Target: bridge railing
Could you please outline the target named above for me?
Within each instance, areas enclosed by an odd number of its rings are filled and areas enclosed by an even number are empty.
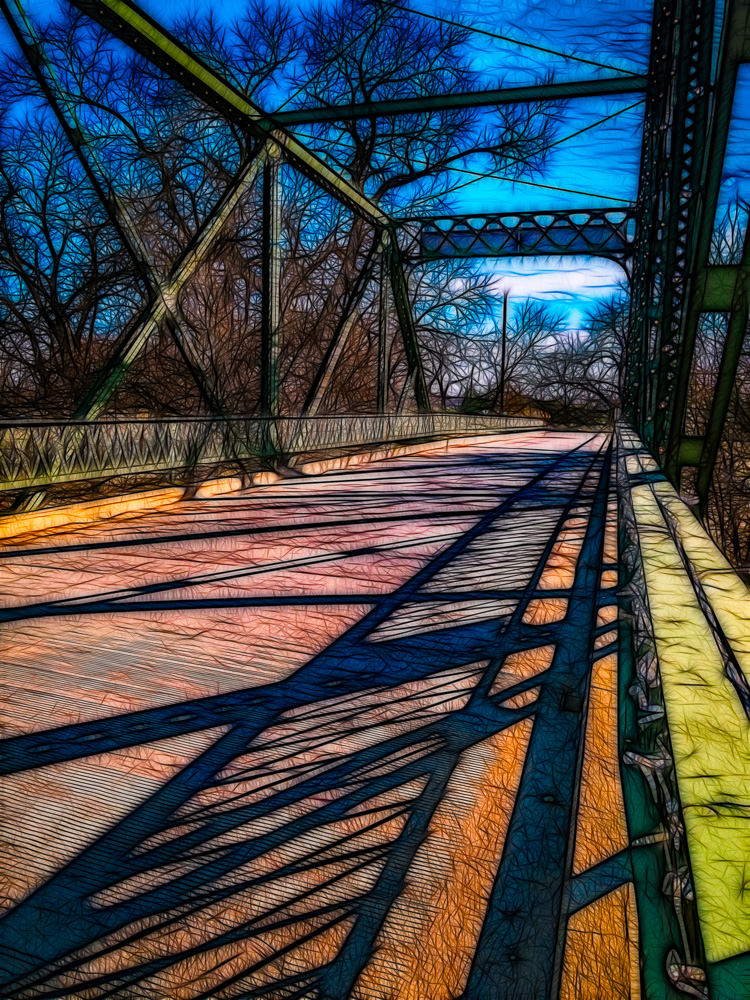
[[[252,460],[263,462],[293,461],[296,456],[405,441],[490,433],[515,428],[543,426],[544,419],[521,416],[489,416],[440,413],[408,415],[349,415],[296,418],[235,417],[219,419],[119,419],[57,422],[43,421],[0,421],[0,492],[78,481],[138,474],[176,472],[207,466]]]

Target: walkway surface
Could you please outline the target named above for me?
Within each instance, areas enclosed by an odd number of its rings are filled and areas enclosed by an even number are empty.
[[[615,620],[616,525],[610,440],[603,435],[527,432],[482,439],[326,476],[289,479],[279,484],[82,527],[14,538],[0,548],[4,698],[5,839],[11,862],[2,932],[2,997],[325,998],[329,1000],[583,998],[638,997],[637,918],[623,851],[627,846],[617,756]]]

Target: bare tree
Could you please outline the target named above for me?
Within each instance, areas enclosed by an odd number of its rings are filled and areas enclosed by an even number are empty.
[[[726,209],[723,216],[713,230],[710,252],[711,263],[720,264],[737,264],[741,260],[744,235],[750,218],[750,203],[737,197]]]
[[[45,103],[39,85],[22,58],[11,57],[0,71],[5,98],[20,111],[1,128],[0,313],[5,320],[0,346],[0,372],[11,408],[68,413],[110,350],[113,339],[144,301],[143,263],[129,255]],[[127,52],[87,18],[73,13],[49,24],[42,37],[66,108],[76,108],[77,128],[95,170],[104,174],[115,215],[127,217],[155,275],[164,275],[192,238],[248,153],[245,135],[140,57]],[[319,6],[307,15],[257,1],[230,25],[206,15],[192,15],[176,27],[179,34],[250,96],[267,102],[279,92],[289,94],[286,103],[299,106],[441,93],[478,83],[466,57],[467,29],[421,18],[413,12],[352,0]],[[518,175],[542,165],[560,108],[537,105],[492,111],[431,111],[392,119],[311,126],[306,139],[374,200],[396,215],[446,204],[452,182],[449,170],[471,155],[484,157],[489,176],[498,171]],[[375,236],[369,226],[292,171],[283,171],[284,257],[281,362],[286,412],[300,410]],[[209,258],[184,287],[179,301],[193,349],[228,410],[250,413],[257,407],[260,249],[256,192],[252,189],[234,214]],[[409,281],[431,381],[445,403],[450,392],[440,370],[441,356],[453,354],[458,376],[463,335],[479,335],[493,306],[487,281],[467,262],[438,262],[414,268]],[[145,350],[110,404],[120,411],[190,413],[201,409],[201,397],[172,338],[163,331]],[[372,409],[376,374],[378,292],[372,281],[365,287],[357,321],[324,402],[327,409]],[[403,385],[406,360],[391,319],[388,348],[390,382]]]
[[[113,324],[124,325],[143,297],[114,231],[80,171],[70,157],[65,141],[58,128],[40,123],[37,129],[6,124],[0,139],[0,372],[5,412],[23,413],[33,409],[70,411],[86,380],[107,349],[101,333]]]
[[[563,317],[544,303],[527,299],[516,307],[508,325],[504,370],[507,391],[522,399],[526,398],[540,399],[539,366],[547,351],[551,349],[563,328]],[[488,366],[494,377],[493,403],[496,407],[500,394],[500,378],[502,367],[502,343],[495,337],[488,352]]]
[[[403,215],[445,206],[452,182],[448,168],[462,165],[469,156],[483,156],[488,162],[488,177],[500,171],[518,176],[542,165],[560,112],[553,104],[503,108],[490,115],[476,110],[428,111],[386,119],[367,119],[309,126],[307,139],[335,161],[362,190],[391,213]],[[319,4],[306,20],[302,37],[299,105],[305,107],[375,100],[398,96],[429,96],[472,87],[478,83],[464,52],[469,29],[426,19],[408,10],[354,0],[341,0],[333,6]],[[412,272],[410,283],[430,383],[444,399],[440,353],[450,354],[458,331],[465,335],[477,330],[487,320],[489,285],[470,263],[445,261],[421,265]],[[355,220],[342,250],[340,269],[315,327],[315,335],[323,340],[353,280],[367,238],[366,228]]]

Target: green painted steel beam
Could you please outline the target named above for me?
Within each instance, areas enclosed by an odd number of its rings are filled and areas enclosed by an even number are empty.
[[[632,495],[640,542],[679,795],[683,814],[710,993],[713,1000],[733,1000],[749,994],[735,992],[735,983],[750,981],[750,910],[743,900],[746,882],[746,860],[750,843],[750,756],[747,751],[748,717],[743,707],[742,686],[750,670],[750,636],[747,625],[748,589],[667,482],[657,480],[633,484]],[[731,962],[733,975],[722,975],[722,964]]]
[[[95,387],[76,408],[75,417],[90,420],[101,410],[132,362],[148,340],[150,335],[162,322],[169,331],[209,410],[215,413],[221,413],[221,401],[213,381],[203,369],[202,362],[191,337],[185,334],[186,324],[178,302],[179,291],[216,238],[224,223],[252,181],[254,168],[242,167],[214,210],[181,256],[168,281],[164,282],[155,270],[141,232],[130,217],[129,212],[108,181],[106,169],[80,119],[76,105],[61,85],[56,69],[47,54],[40,34],[26,13],[22,0],[12,0],[12,8],[4,0],[0,0],[0,8],[74,152],[149,293],[149,303],[123,336],[130,346],[124,355],[120,340],[96,380]],[[23,506],[42,501],[42,494],[33,499],[27,498]]]
[[[738,265],[712,265],[705,268],[702,275],[702,288],[698,293],[697,309],[701,312],[731,312],[738,272]]]
[[[379,249],[379,288],[378,321],[377,364],[376,404],[376,412],[383,415],[387,409],[388,387],[388,320],[389,306],[387,233],[383,235]]]
[[[280,341],[281,292],[281,209],[279,185],[279,155],[269,150],[264,162],[262,184],[262,284],[261,307],[261,366],[260,412],[265,417],[279,417],[280,393],[278,365]]]
[[[578,254],[601,255],[618,261],[622,265],[634,253],[633,230],[636,219],[635,207],[627,204],[617,209],[589,208],[511,213],[475,213],[471,215],[440,215],[399,220],[404,226],[416,226],[418,249],[408,255],[416,259],[449,257],[464,258],[478,258]]]
[[[720,57],[713,136],[707,159],[707,190],[699,251],[701,260],[708,260],[722,178],[739,68],[750,56],[750,0],[731,0],[727,5],[722,35],[722,51]],[[728,304],[729,321],[705,435],[705,442],[697,482],[700,513],[705,514],[716,460],[720,449],[746,331],[750,309],[748,286],[750,279],[750,239],[746,232],[742,260],[736,268],[726,267],[725,294],[729,298],[729,276],[733,274],[732,294]],[[707,307],[695,292],[688,308],[687,344],[692,354],[700,311]]]
[[[287,161],[306,176],[380,229],[389,224],[389,217],[355,185],[332,168],[249,99],[236,87],[227,81],[190,51],[176,38],[130,0],[69,0],[75,7],[92,18],[218,112],[249,132],[257,139],[270,139],[283,149]]]
[[[667,442],[665,467],[671,482],[678,483],[680,443],[687,409],[690,374],[700,314],[709,311],[730,311],[733,307],[737,277],[730,266],[709,264],[713,234],[739,66],[750,56],[750,0],[728,0],[725,6],[714,88],[713,109],[706,135],[699,195],[700,206],[691,262],[692,276],[686,298],[678,369],[671,406],[672,414]],[[725,420],[731,387],[727,388],[728,365],[722,365],[723,371],[717,383],[701,466],[699,489],[700,505],[704,507]],[[730,317],[730,331],[739,323]],[[730,349],[728,362],[735,356]]]
[[[417,407],[420,412],[429,412],[431,408],[430,396],[423,369],[418,338],[410,304],[407,281],[400,250],[395,235],[391,233],[388,245],[388,253],[390,285],[403,341],[407,363],[407,381],[413,378],[414,390]]]
[[[674,905],[662,888],[671,865],[683,858],[675,858],[668,834],[668,822],[653,792],[653,787],[645,770],[624,763],[627,752],[648,755],[669,739],[664,718],[650,718],[639,705],[637,693],[642,687],[644,668],[655,651],[651,632],[638,531],[633,509],[631,490],[637,460],[633,440],[620,434],[618,448],[619,563],[618,624],[618,745],[622,764],[620,771],[629,837],[637,908],[642,994],[644,1000],[677,1000],[684,995],[668,979],[665,958],[674,949],[681,949],[684,943]],[[646,712],[663,704],[658,674],[650,689]]]
[[[628,75],[601,79],[548,83],[522,87],[514,87],[354,103],[343,105],[298,109],[276,113],[273,118],[280,124],[287,126],[371,118],[382,118],[413,114],[425,114],[442,111],[548,101],[559,101],[578,98],[627,95],[645,92],[648,78],[642,75]]]
[[[99,414],[127,372],[161,324],[175,310],[181,290],[206,256],[228,218],[255,180],[264,163],[265,153],[262,149],[244,165],[190,244],[176,260],[166,281],[159,284],[156,293],[141,312],[119,337],[107,362],[95,379],[74,413],[74,419],[93,419]]]
[[[654,7],[638,202],[639,210],[631,318],[633,329],[628,353],[627,408],[647,447],[669,466],[670,454],[675,458],[683,423],[675,415],[685,410],[672,405],[688,382],[689,374],[682,371],[686,301],[697,274],[696,237],[703,211],[708,121],[712,102],[714,0],[680,0],[677,7],[669,0],[658,0]]]
[[[679,457],[680,466],[698,466],[700,463],[704,445],[704,438],[699,436],[683,436],[680,442]]]
[[[711,408],[706,429],[704,446],[697,481],[700,514],[705,515],[706,507],[716,461],[724,435],[725,426],[746,334],[750,312],[750,300],[747,287],[750,283],[750,235],[746,235],[742,261],[737,272],[727,331],[715,385]]]
[[[701,180],[704,166],[704,140],[707,124],[707,89],[710,84],[710,63],[713,29],[711,3],[683,0],[678,18],[669,16],[672,39],[668,82],[664,89],[664,98],[670,106],[664,124],[668,130],[663,136],[661,171],[666,181],[663,195],[667,213],[655,234],[657,242],[648,247],[648,253],[663,257],[659,328],[652,355],[656,365],[655,393],[652,412],[654,433],[651,445],[653,453],[662,461],[666,459],[667,445],[673,432],[674,409],[671,403],[674,397],[684,334],[685,295],[694,274],[695,230],[700,217]],[[668,1],[664,9],[671,9]]]

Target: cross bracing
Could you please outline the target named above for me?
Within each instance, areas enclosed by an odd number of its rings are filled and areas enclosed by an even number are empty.
[[[71,100],[65,95],[39,35],[18,0],[3,5],[4,13],[79,159],[150,290],[147,303],[117,339],[109,358],[80,400],[73,415],[88,420],[100,413],[160,325],[169,328],[198,385],[209,410],[220,416],[222,405],[185,332],[179,305],[180,293],[210,252],[227,220],[254,183],[262,188],[263,253],[261,337],[261,412],[271,416],[279,414],[278,338],[280,245],[278,175],[281,162],[287,163],[352,211],[372,228],[371,245],[300,413],[316,414],[345,345],[364,289],[378,264],[391,294],[381,298],[386,309],[391,298],[402,335],[408,372],[405,385],[399,392],[399,406],[405,405],[410,392],[420,410],[429,410],[430,403],[404,274],[402,224],[390,218],[344,176],[283,127],[296,112],[269,115],[134,4],[127,2],[76,2],[77,6],[236,126],[246,137],[240,170],[198,232],[182,250],[165,279],[154,274],[145,249],[116,196]],[[597,212],[565,217],[557,213],[551,225],[541,225],[547,239],[538,240],[525,219],[520,220],[512,242],[518,253],[582,250],[624,256],[627,248],[623,219]],[[430,106],[417,99],[422,110],[637,93],[643,90],[644,78],[622,73],[609,79],[553,84],[435,98]],[[386,115],[415,109],[393,103],[373,110]],[[378,400],[384,405],[386,376],[380,370]],[[438,253],[449,256],[456,246],[444,240]],[[360,115],[361,107],[340,109],[342,116]],[[25,507],[41,501],[41,494],[23,499]],[[490,245],[479,240],[471,253]],[[496,238],[490,242],[494,253],[500,251]]]
[[[437,216],[414,221],[418,230],[416,255],[427,257],[507,257],[578,254],[608,256],[620,261],[628,260],[634,252],[635,214],[633,210],[593,209],[561,212],[530,212],[504,215],[494,214],[467,216]]]

